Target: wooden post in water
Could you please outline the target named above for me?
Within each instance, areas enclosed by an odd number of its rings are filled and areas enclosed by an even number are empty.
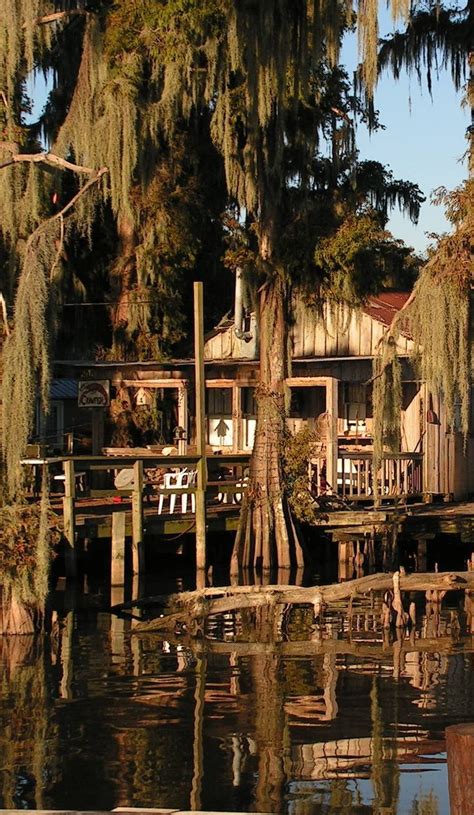
[[[196,438],[197,454],[199,458],[197,466],[196,513],[196,567],[197,587],[205,587],[206,549],[206,507],[205,503],[207,478],[206,451],[205,385],[204,358],[204,347],[203,286],[202,282],[194,282],[194,338],[195,360],[195,396]]]
[[[474,815],[474,723],[451,725],[445,729],[446,734],[450,811],[450,815]]]
[[[111,587],[123,586],[125,582],[125,543],[126,521],[126,512],[112,512],[112,533],[111,556]]]
[[[63,512],[64,530],[64,537],[66,542],[65,559],[65,564],[66,576],[70,578],[76,578],[77,574],[77,563],[75,541],[75,472],[73,460],[67,460],[63,462],[64,482]]]
[[[144,475],[143,460],[137,460],[134,464],[134,475],[132,499],[132,573],[135,575],[141,575],[144,571],[144,552],[143,529],[143,487]]]

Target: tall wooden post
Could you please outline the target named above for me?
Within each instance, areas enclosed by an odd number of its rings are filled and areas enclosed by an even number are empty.
[[[451,815],[474,815],[474,727],[472,723],[448,726],[445,731],[446,737],[450,809]]]
[[[64,537],[66,542],[65,561],[66,576],[72,578],[77,577],[77,565],[75,541],[75,473],[73,460],[67,460],[63,462],[64,482],[63,512],[64,528]]]
[[[328,418],[327,455],[326,462],[326,478],[328,483],[334,494],[337,493],[337,474],[338,440],[337,428],[338,412],[338,380],[332,377],[328,377],[326,387],[326,411]]]
[[[194,282],[194,337],[195,359],[195,404],[196,426],[196,445],[199,458],[197,466],[196,515],[196,559],[197,587],[204,585],[203,577],[206,565],[206,507],[205,503],[207,476],[206,453],[205,392],[204,351],[204,343],[203,288],[202,282]]]
[[[112,512],[112,532],[111,555],[111,587],[123,586],[125,582],[125,548],[126,526],[126,512]]]
[[[144,572],[144,552],[143,529],[143,487],[144,473],[142,460],[137,460],[134,465],[134,475],[132,499],[132,572],[139,575]]]

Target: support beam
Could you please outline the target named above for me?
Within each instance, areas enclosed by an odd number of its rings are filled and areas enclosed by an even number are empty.
[[[77,562],[75,540],[75,469],[73,460],[67,460],[63,462],[64,482],[63,513],[64,531],[64,536],[66,544],[65,557],[65,568],[67,577],[75,579],[77,575]]]
[[[243,449],[243,437],[242,414],[242,390],[234,381],[232,391],[232,405],[233,427],[233,453]]]
[[[337,493],[337,468],[338,446],[337,421],[338,417],[338,380],[332,377],[327,377],[326,384],[326,411],[328,418],[328,426],[326,476],[327,481],[331,488],[333,493]]]
[[[144,479],[143,460],[139,460],[134,463],[134,477],[132,499],[132,570],[133,574],[141,575],[144,571],[143,511],[143,483]]]
[[[195,390],[196,446],[199,459],[197,466],[196,513],[196,559],[197,583],[205,585],[202,577],[205,573],[206,563],[206,512],[205,499],[207,475],[205,452],[206,435],[205,400],[204,342],[203,291],[203,282],[194,282],[194,338],[195,360]]]

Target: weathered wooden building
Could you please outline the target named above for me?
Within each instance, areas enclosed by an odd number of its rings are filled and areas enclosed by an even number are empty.
[[[465,447],[462,433],[447,424],[446,411],[440,394],[428,392],[425,384],[419,381],[410,358],[414,343],[408,333],[402,333],[398,341],[398,351],[402,364],[403,388],[400,453],[386,454],[379,473],[372,472],[373,427],[372,394],[373,359],[385,331],[408,298],[408,293],[388,292],[370,298],[364,307],[357,310],[326,304],[319,313],[301,299],[295,299],[293,311],[295,319],[290,334],[292,353],[292,376],[286,381],[292,392],[288,425],[293,433],[305,425],[315,430],[321,441],[313,459],[313,483],[316,489],[330,489],[352,499],[371,497],[376,486],[380,496],[439,495],[463,498],[474,491],[474,445],[469,437]],[[236,335],[232,321],[223,322],[208,339],[205,346],[208,386],[212,386],[215,395],[209,402],[210,440],[235,449],[250,449],[256,419],[252,396],[258,376],[258,340],[257,327],[252,317],[243,340]],[[223,430],[223,421],[229,429],[225,437],[215,439],[219,427]]]
[[[291,392],[288,425],[293,434],[305,426],[315,430],[318,440],[312,451],[308,474],[316,491],[336,491],[345,498],[369,500],[376,492],[383,498],[423,495],[443,495],[461,499],[474,491],[474,444],[469,437],[466,446],[459,430],[448,425],[442,397],[429,391],[418,379],[410,358],[413,343],[410,336],[402,333],[397,344],[402,364],[403,398],[401,421],[401,450],[397,453],[386,453],[378,472],[373,471],[372,367],[378,344],[394,316],[408,298],[408,293],[387,292],[370,298],[364,307],[357,310],[326,305],[319,312],[295,297],[293,313],[295,318],[291,328],[292,374],[286,383]],[[205,348],[207,440],[214,452],[246,452],[252,449],[256,422],[255,391],[259,378],[258,331],[255,315],[247,316],[245,330],[236,330],[233,320],[225,319],[206,337]],[[61,392],[61,381],[88,379],[108,382],[117,407],[123,400],[124,409],[155,409],[160,424],[151,444],[176,444],[179,435],[192,444],[194,436],[194,364],[192,358],[166,362],[86,363],[56,362],[55,390]],[[104,426],[105,411],[98,407],[82,411],[90,425],[91,451],[97,453],[108,441]],[[58,417],[69,415],[71,408],[62,408],[56,399]],[[49,433],[57,432],[50,422]]]

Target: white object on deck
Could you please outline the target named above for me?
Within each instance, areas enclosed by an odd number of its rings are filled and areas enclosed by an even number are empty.
[[[185,469],[178,472],[169,472],[164,474],[162,490],[174,490],[169,495],[169,513],[173,515],[177,496],[181,494],[181,511],[184,515],[187,511],[188,495],[190,495],[191,501],[191,511],[195,514],[195,492],[189,494],[183,491],[196,484],[197,470],[189,471]],[[162,514],[165,495],[162,491],[159,496],[158,509],[158,514]]]

